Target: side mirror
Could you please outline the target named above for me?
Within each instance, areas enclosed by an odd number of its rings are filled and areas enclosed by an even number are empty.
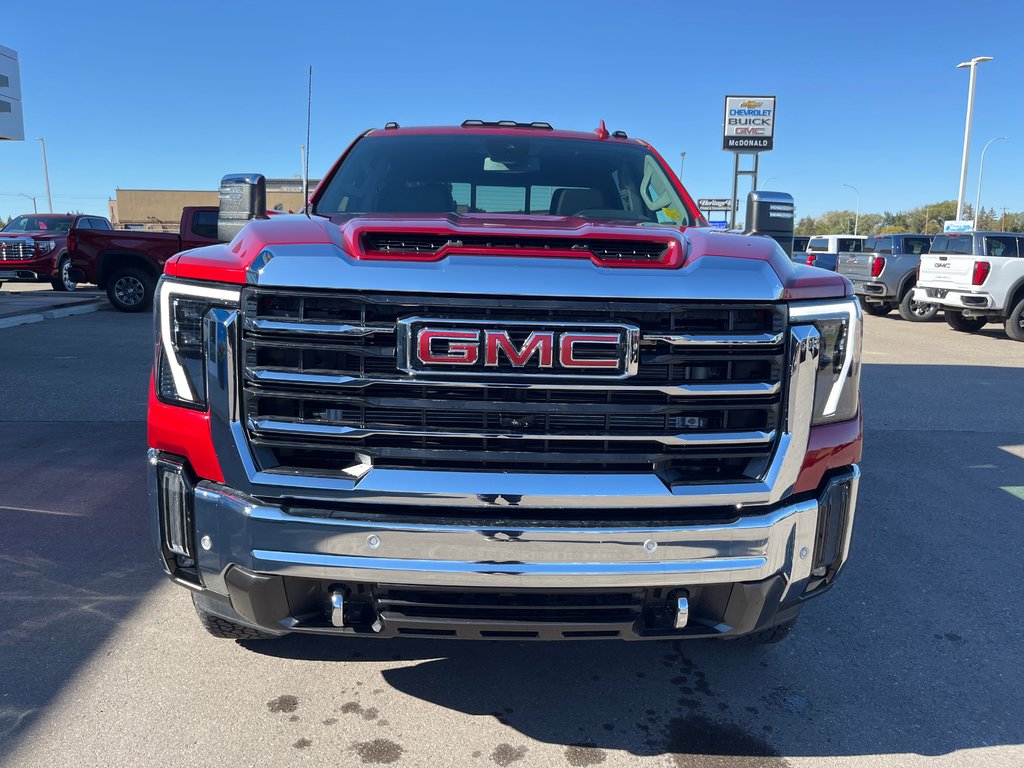
[[[219,193],[219,207],[217,227],[218,239],[223,242],[230,242],[249,221],[255,218],[266,218],[266,180],[262,174],[250,173],[228,174],[222,178]]]
[[[795,206],[792,195],[786,193],[765,191],[753,191],[748,194],[746,227],[743,234],[769,236],[777,241],[789,257],[793,255]]]

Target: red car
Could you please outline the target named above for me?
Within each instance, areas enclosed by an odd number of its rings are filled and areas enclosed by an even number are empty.
[[[69,237],[86,230],[113,230],[110,222],[103,217],[87,215],[57,214],[34,214],[19,216],[10,222],[0,233],[0,286],[4,281],[50,283],[55,291],[74,291],[78,283],[70,275]]]

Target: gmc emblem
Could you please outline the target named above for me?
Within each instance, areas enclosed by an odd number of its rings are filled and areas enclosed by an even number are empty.
[[[398,323],[398,368],[412,374],[429,374],[433,376],[558,376],[622,378],[636,374],[640,331],[634,326],[615,324],[571,324],[512,321],[473,321],[419,318],[406,318]]]

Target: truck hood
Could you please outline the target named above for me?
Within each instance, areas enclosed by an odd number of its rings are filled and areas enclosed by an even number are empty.
[[[5,239],[21,239],[44,240],[52,240],[65,238],[68,233],[58,233],[42,231],[26,231],[24,232],[0,232],[0,238]]]
[[[285,215],[250,222],[231,243],[186,251],[167,261],[166,274],[183,278],[279,287],[447,293],[479,292],[484,295],[515,295],[767,301],[832,298],[853,295],[849,281],[839,275],[793,264],[771,239],[717,232],[713,230],[646,225],[631,221],[598,221],[572,217],[449,214],[431,216],[379,215],[328,218]],[[664,245],[666,257],[660,262],[639,263],[630,255],[633,243],[640,250]],[[611,242],[615,253],[606,253]]]

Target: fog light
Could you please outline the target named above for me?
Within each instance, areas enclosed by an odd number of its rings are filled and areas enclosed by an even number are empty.
[[[159,513],[164,544],[171,553],[190,559],[194,559],[191,542],[193,507],[192,485],[185,475],[183,465],[162,460],[157,467],[157,482]]]
[[[824,573],[839,564],[845,544],[852,498],[851,487],[853,483],[853,478],[845,478],[830,483],[819,503],[818,522],[814,551],[813,574]]]

